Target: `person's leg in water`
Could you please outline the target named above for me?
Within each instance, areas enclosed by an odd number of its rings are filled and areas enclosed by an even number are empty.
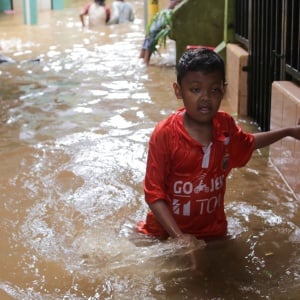
[[[143,58],[146,65],[148,65],[150,61],[151,55],[153,54],[155,47],[155,38],[162,28],[163,24],[164,26],[163,19],[161,18],[156,18],[152,23],[148,34],[145,38],[140,55],[140,58]]]
[[[150,37],[146,37],[143,44],[140,54],[140,59],[141,57],[144,61],[146,65],[148,65],[150,61],[150,58],[152,53],[150,53],[151,39]]]

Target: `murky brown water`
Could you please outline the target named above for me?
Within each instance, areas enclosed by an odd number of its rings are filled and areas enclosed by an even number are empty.
[[[300,299],[300,252],[299,205],[270,164],[264,152],[256,152],[247,167],[233,172],[228,181],[227,210],[231,240],[214,244],[197,252],[198,270],[190,271],[183,263],[184,252],[171,242],[162,243],[144,238],[134,232],[136,222],[144,218],[147,208],[143,199],[142,183],[144,174],[148,139],[154,125],[180,105],[173,95],[171,85],[174,78],[174,44],[170,43],[168,50],[153,59],[151,67],[145,67],[138,57],[143,37],[143,0],[131,1],[135,8],[136,18],[134,24],[106,27],[97,31],[81,30],[77,12],[84,1],[73,1],[66,10],[40,13],[38,26],[24,26],[22,16],[0,16],[0,41],[3,53],[14,58],[17,63],[0,65],[0,225],[1,238],[0,261],[0,299],[226,299]],[[250,130],[256,129],[248,120],[240,119],[241,126]],[[41,62],[27,62],[38,57]],[[224,101],[223,108],[228,110],[228,105]]]

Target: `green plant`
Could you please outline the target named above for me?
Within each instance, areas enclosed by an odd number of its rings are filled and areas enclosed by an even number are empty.
[[[149,24],[148,23],[147,30],[147,34],[148,36],[154,33],[154,35],[150,45],[150,49],[149,50],[151,54],[157,52],[160,45],[166,47],[166,42],[170,32],[172,24],[172,20],[173,12],[172,10],[163,10],[154,15],[154,16]]]

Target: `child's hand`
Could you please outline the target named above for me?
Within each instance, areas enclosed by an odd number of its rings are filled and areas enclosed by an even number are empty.
[[[187,234],[183,234],[176,238],[176,241],[180,246],[188,249],[187,253],[190,263],[192,271],[197,269],[197,263],[195,255],[195,251],[199,249],[203,248],[207,245],[206,244],[203,240],[199,240],[194,237],[193,235]]]
[[[183,234],[176,238],[177,242],[181,244],[183,246],[190,248],[199,248],[199,242],[203,247],[207,244],[202,240],[198,240],[194,235],[188,234]]]
[[[300,140],[300,120],[299,118],[297,126],[290,131],[292,131],[291,136],[295,138],[296,139]]]

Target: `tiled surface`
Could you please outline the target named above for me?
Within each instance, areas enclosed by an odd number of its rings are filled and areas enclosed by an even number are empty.
[[[294,190],[299,200],[300,198],[300,142],[297,142],[295,148],[295,160],[294,162],[296,167],[296,171],[297,173],[295,177],[295,185]],[[300,107],[298,107],[298,115],[300,115]]]
[[[283,81],[278,82],[274,82],[272,86],[272,99],[271,122],[271,129],[276,129],[285,127],[294,126],[297,124],[300,117],[300,88],[291,82]],[[299,182],[300,178],[300,157],[300,142],[288,137],[270,146],[270,157],[271,159],[282,174],[300,200],[300,186]]]
[[[300,198],[300,142],[296,142],[295,151],[294,156],[295,160],[294,162],[297,169],[297,173],[295,177],[295,186],[294,190],[299,200]],[[300,120],[300,105],[298,102],[297,111],[298,123]],[[300,97],[299,100],[300,102]]]
[[[239,110],[240,111],[238,111],[240,115],[247,115],[247,107],[248,89],[248,83],[247,85],[248,79],[248,73],[245,71],[243,71],[243,67],[246,67],[248,64],[248,53],[246,52],[242,54],[242,55],[240,58],[240,73],[239,92],[239,107],[238,105]]]
[[[278,82],[274,82],[272,86],[272,94],[271,121],[270,126],[271,130],[277,129],[281,128],[283,121],[283,94],[279,83]],[[280,168],[282,162],[281,162],[282,140],[280,140],[272,145],[270,148],[270,155],[272,158],[274,164],[279,168]]]

